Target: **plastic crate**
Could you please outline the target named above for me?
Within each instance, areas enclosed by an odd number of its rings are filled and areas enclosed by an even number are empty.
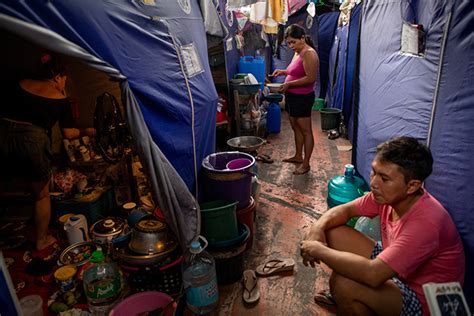
[[[86,196],[79,199],[73,199],[58,201],[52,201],[52,207],[53,217],[56,221],[56,224],[59,224],[58,220],[60,216],[68,213],[81,214],[85,215],[90,226],[101,219],[111,215],[116,208],[114,195],[114,191],[111,187],[107,188],[95,198],[89,200]]]

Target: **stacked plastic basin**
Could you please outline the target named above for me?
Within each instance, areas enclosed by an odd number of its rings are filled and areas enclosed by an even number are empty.
[[[238,68],[238,73],[252,73],[261,85],[261,88],[263,91],[265,79],[265,62],[263,58],[259,56],[255,57],[251,56],[242,56],[239,61]]]
[[[240,280],[243,272],[243,252],[252,246],[254,230],[255,201],[251,195],[253,174],[251,170],[255,163],[255,158],[247,153],[236,152],[224,152],[211,154],[203,160],[202,194],[200,206],[201,212],[201,234],[209,241],[209,251],[216,261],[216,271],[219,284],[229,284]]]

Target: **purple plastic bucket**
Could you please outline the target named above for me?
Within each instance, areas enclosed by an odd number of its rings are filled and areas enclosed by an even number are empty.
[[[224,152],[216,153],[206,156],[202,163],[203,170],[202,193],[202,202],[208,202],[218,200],[233,200],[238,201],[237,209],[241,209],[246,207],[250,204],[252,187],[252,180],[253,174],[249,171],[255,164],[255,158],[247,153],[239,152]],[[246,166],[236,169],[226,167],[231,161],[245,159],[250,161]]]

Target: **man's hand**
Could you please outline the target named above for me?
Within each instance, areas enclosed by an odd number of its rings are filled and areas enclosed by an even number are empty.
[[[324,244],[327,244],[326,239],[325,230],[322,228],[316,223],[311,226],[310,231],[307,236],[306,239],[306,240],[313,241],[318,241]]]
[[[303,264],[306,266],[310,265],[311,267],[315,267],[315,263],[318,264],[320,263],[320,256],[319,254],[322,248],[327,246],[326,245],[318,241],[309,240],[305,240],[301,242],[300,247],[300,254],[303,260]]]

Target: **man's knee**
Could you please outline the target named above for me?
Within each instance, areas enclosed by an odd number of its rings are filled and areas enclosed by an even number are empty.
[[[325,231],[326,241],[329,246],[329,247],[334,248],[335,244],[342,238],[343,238],[348,227],[345,225],[341,225]]]

